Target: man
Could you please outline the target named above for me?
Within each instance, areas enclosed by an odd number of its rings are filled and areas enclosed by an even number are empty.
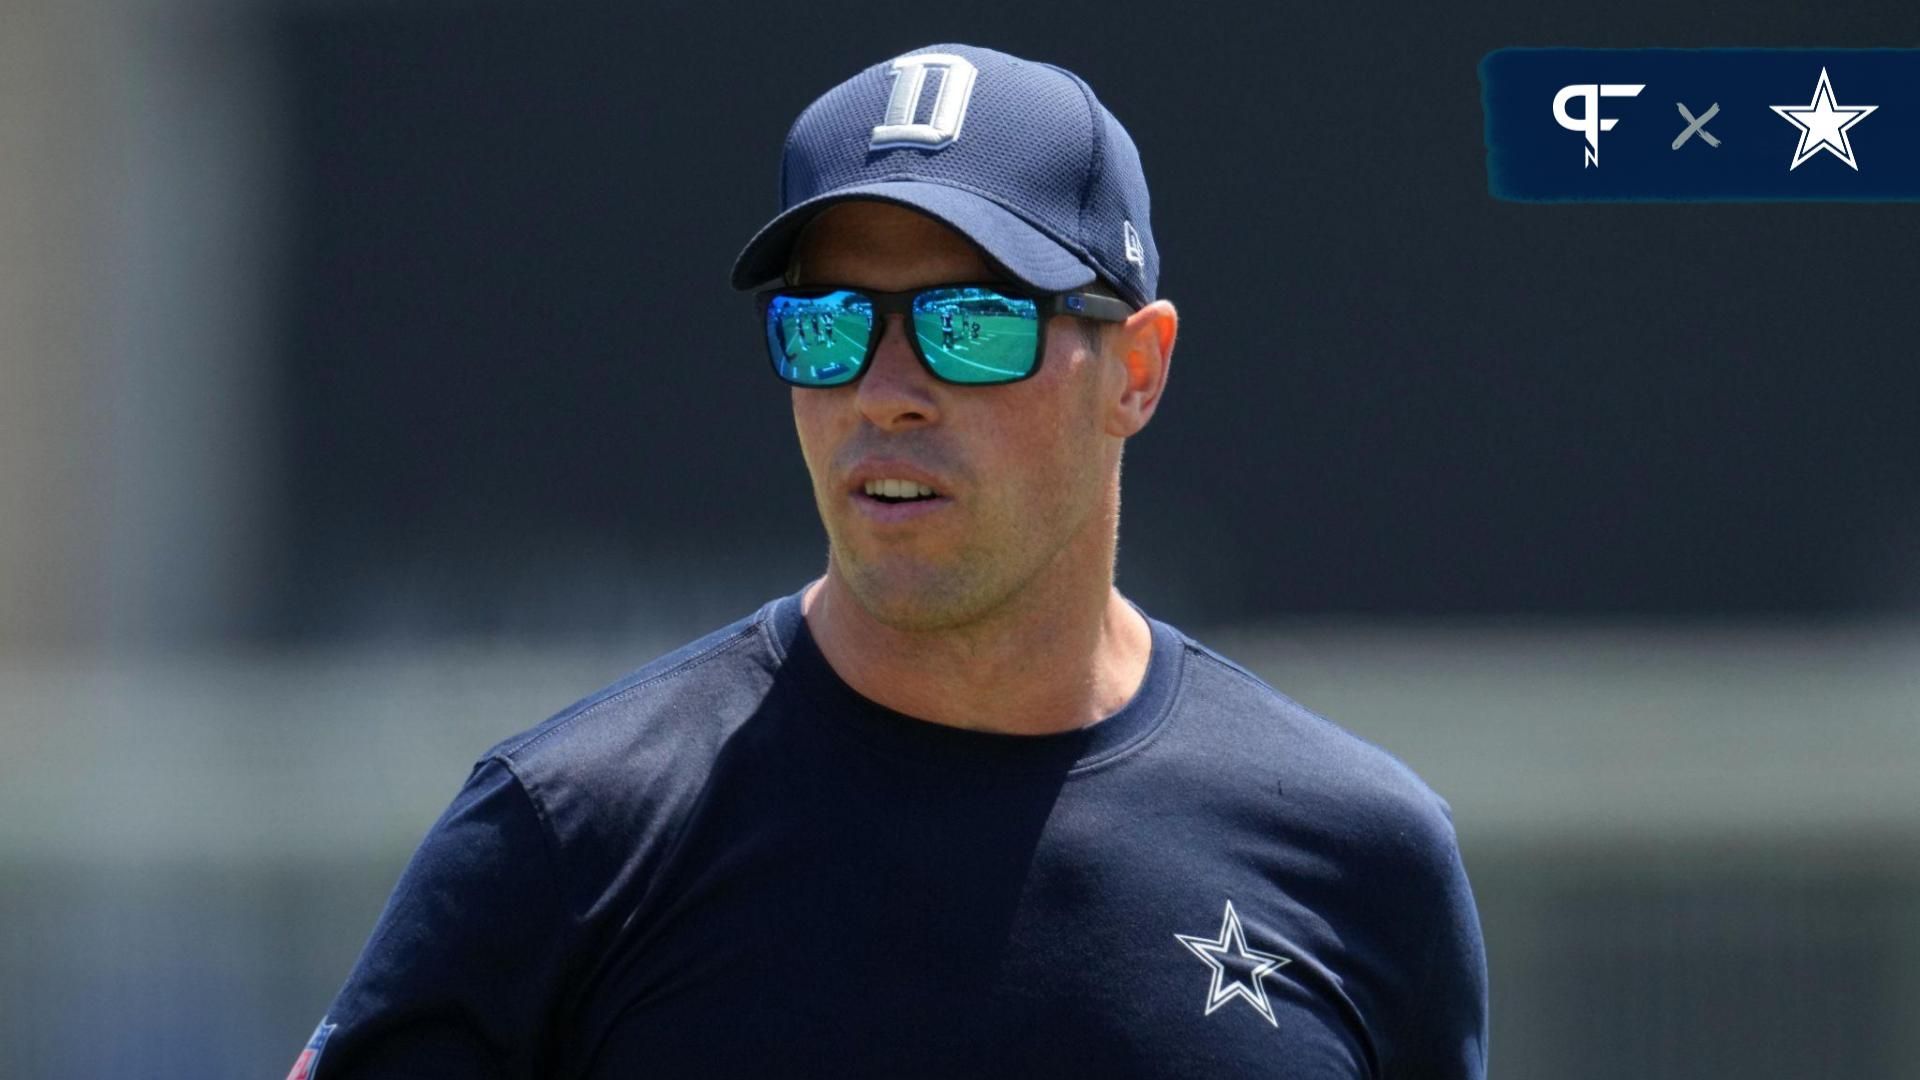
[[[821,298],[872,321],[863,356],[827,372],[791,361],[784,338],[765,334],[776,373],[790,383],[795,424],[830,547],[824,577],[489,751],[422,846],[295,1074],[325,1077],[930,1076],[1227,1076],[1457,1078],[1484,1076],[1486,988],[1480,933],[1445,804],[1407,770],[1126,601],[1113,587],[1121,451],[1161,404],[1179,320],[1156,290],[1158,263],[1137,152],[1126,133],[1075,75],[987,50],[948,44],[870,68],[817,100],[795,124],[783,163],[785,210],[750,242],[734,268],[737,287],[780,281],[757,298],[769,327]],[[952,310],[1025,316],[965,360],[930,348]]]

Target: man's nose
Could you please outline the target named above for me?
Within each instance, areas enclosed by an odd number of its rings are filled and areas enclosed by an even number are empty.
[[[888,315],[881,339],[867,370],[856,385],[856,404],[868,421],[881,430],[899,430],[938,422],[940,389],[937,382],[913,353],[907,337],[913,331],[903,315]]]

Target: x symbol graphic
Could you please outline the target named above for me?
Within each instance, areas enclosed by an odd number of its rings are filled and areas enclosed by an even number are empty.
[[[1672,144],[1672,149],[1677,150],[1692,136],[1697,133],[1711,147],[1717,148],[1721,142],[1704,128],[1704,124],[1716,115],[1719,110],[1718,103],[1713,103],[1700,117],[1695,118],[1685,105],[1676,102],[1676,106],[1683,118],[1689,122],[1687,127],[1676,137]]]

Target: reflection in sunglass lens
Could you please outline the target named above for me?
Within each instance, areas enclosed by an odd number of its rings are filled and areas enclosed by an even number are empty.
[[[1037,356],[1039,333],[1038,305],[1031,299],[1009,296],[979,286],[929,289],[914,297],[912,323],[922,353],[939,378],[955,383],[986,384],[1014,381],[1032,373]]]
[[[765,332],[769,354],[781,379],[806,386],[838,386],[858,376],[873,328],[872,302],[860,294],[845,289],[816,293],[779,293],[767,304]]]

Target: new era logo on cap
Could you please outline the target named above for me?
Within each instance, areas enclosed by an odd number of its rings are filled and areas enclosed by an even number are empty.
[[[822,95],[802,112],[787,138],[781,169],[782,210],[743,249],[732,272],[735,287],[751,289],[782,276],[798,232],[820,211],[838,202],[863,199],[895,203],[934,217],[965,235],[1012,278],[1042,292],[1070,291],[1101,279],[1135,307],[1153,300],[1160,266],[1150,226],[1148,188],[1130,136],[1081,79],[1062,69],[970,45],[934,45],[873,66]]]

